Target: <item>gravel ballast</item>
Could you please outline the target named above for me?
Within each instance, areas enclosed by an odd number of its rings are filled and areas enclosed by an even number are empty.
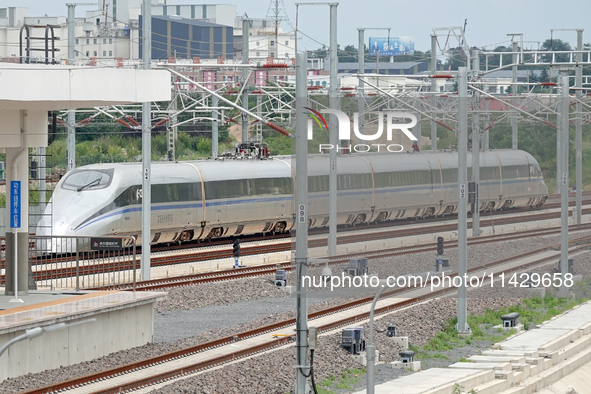
[[[270,277],[255,278],[170,289],[170,297],[157,305],[155,343],[113,353],[92,361],[7,380],[0,384],[0,393],[15,393],[84,375],[215,339],[294,316],[295,300],[269,283]],[[259,393],[287,393],[294,378],[293,366],[295,362],[291,346],[261,356],[191,378],[158,391],[164,393]],[[456,313],[455,300],[450,297],[419,305],[398,314],[392,314],[378,320],[377,328],[382,329],[392,322],[416,345],[424,344],[439,331],[442,323]],[[469,265],[478,265],[495,261],[559,242],[559,236],[546,236],[489,245],[475,245],[468,248]],[[435,260],[433,252],[415,255],[370,261],[370,273],[381,277],[431,270]],[[318,380],[347,368],[357,367],[349,356],[337,346],[340,341],[340,333],[321,337],[321,349],[316,356]],[[531,294],[519,289],[502,290],[486,288],[470,293],[469,309],[471,313],[514,303],[520,298]],[[575,272],[590,276],[591,268],[581,262],[589,260],[589,251],[581,257],[575,257]],[[376,343],[380,352],[380,359],[392,361],[399,351],[380,344],[377,336]],[[342,300],[317,299],[311,300],[311,311],[342,303]],[[456,250],[447,248],[446,255],[455,267]],[[247,392],[239,383],[253,381]],[[311,275],[319,275],[321,268],[311,268]],[[536,271],[549,273],[554,265]],[[583,232],[570,236],[581,237]],[[333,268],[333,275],[340,268]]]

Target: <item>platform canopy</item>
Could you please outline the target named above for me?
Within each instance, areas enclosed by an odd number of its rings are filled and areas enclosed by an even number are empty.
[[[0,63],[0,149],[25,146],[30,147],[47,147],[47,111],[157,101],[171,101],[170,74],[165,70],[126,69],[51,65]]]

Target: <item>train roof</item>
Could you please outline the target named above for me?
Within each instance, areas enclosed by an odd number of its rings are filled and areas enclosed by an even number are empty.
[[[205,181],[213,180],[220,181],[253,177],[264,178],[291,177],[293,173],[291,167],[295,167],[294,156],[278,156],[268,160],[234,159],[211,159],[176,162],[153,162],[151,166],[153,183],[174,183],[203,177]],[[352,174],[368,172],[370,165],[376,173],[393,171],[428,170],[439,165],[443,168],[457,168],[458,160],[457,151],[421,151],[423,152],[379,153],[375,152],[361,153],[354,153],[344,156],[339,156],[337,163],[338,172]],[[482,167],[491,166],[497,166],[500,160],[503,166],[530,164],[538,163],[528,152],[520,150],[491,150],[480,152],[480,162]],[[142,172],[142,163],[107,163],[87,165],[76,169],[114,169],[116,174],[126,179],[139,178]],[[308,155],[308,171],[310,176],[327,174],[329,167],[329,155],[325,154]],[[468,153],[467,165],[471,167],[471,153]]]

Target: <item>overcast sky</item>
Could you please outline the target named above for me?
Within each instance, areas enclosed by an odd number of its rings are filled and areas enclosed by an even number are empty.
[[[357,28],[383,27],[391,29],[391,36],[412,36],[415,41],[415,49],[425,51],[430,49],[430,35],[435,27],[462,26],[467,18],[466,38],[469,45],[491,49],[497,45],[510,45],[507,33],[524,33],[524,41],[543,41],[550,37],[550,29],[584,29],[584,43],[591,42],[591,1],[587,0],[450,0],[446,1],[436,0],[340,0],[338,8],[338,41],[341,47],[352,43],[357,48]],[[302,36],[300,48],[314,49],[329,42],[329,6],[299,6],[299,29],[314,40]],[[63,16],[67,15],[66,0],[0,0],[0,7],[16,6],[29,7],[29,16]],[[221,0],[220,3],[236,4],[238,13],[255,18],[265,17],[271,0]],[[306,2],[311,0],[283,0],[292,25],[296,26],[295,1]],[[570,42],[572,46],[576,45],[576,31],[554,32],[554,37]],[[167,4],[204,4],[198,0],[169,0]],[[365,31],[366,45],[370,36],[387,36],[387,31]],[[447,34],[440,31],[439,42],[442,49],[445,45]],[[82,15],[92,7],[78,7],[77,17]],[[538,43],[525,43],[524,48],[537,47]],[[448,45],[458,46],[451,37]],[[288,24],[284,23],[284,28],[291,30]]]

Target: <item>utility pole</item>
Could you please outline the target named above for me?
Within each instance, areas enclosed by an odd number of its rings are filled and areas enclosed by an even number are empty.
[[[358,98],[358,109],[359,113],[358,124],[359,130],[361,134],[364,134],[365,116],[366,109],[365,104],[365,97],[364,88],[365,84],[363,80],[362,80],[365,69],[365,53],[364,36],[365,30],[386,30],[390,31],[390,28],[358,28],[358,74],[362,74],[358,79],[359,83]]]
[[[242,22],[243,46],[242,50],[243,54],[242,63],[247,65],[249,61],[249,25],[250,21],[244,16]],[[242,94],[242,106],[245,110],[249,110],[249,90],[248,88],[249,84],[248,77],[249,71],[247,67],[242,67],[242,81],[243,85]],[[246,142],[249,141],[248,124],[248,115],[243,111],[241,115],[242,125],[242,142]]]
[[[517,79],[517,67],[518,57],[517,53],[518,49],[518,43],[513,41],[512,49],[513,53],[512,57],[512,61],[514,65],[512,68],[512,87],[513,105],[517,105],[516,100],[518,85],[516,85]],[[512,111],[511,115],[512,137],[512,149],[518,149],[518,139],[517,116],[518,116],[517,111]]]
[[[212,157],[217,159],[218,155],[218,138],[219,140],[218,131],[218,109],[213,109],[212,112],[212,118],[214,119],[212,122]],[[212,95],[212,107],[217,108],[218,104],[218,98]]]
[[[437,71],[437,35],[431,35],[431,73],[433,77]],[[431,149],[436,151],[437,147],[437,123],[435,122],[435,118],[437,114],[433,112],[433,118],[430,122],[431,128]],[[431,101],[434,112],[435,111],[437,104],[436,92],[437,90],[437,82],[435,78],[431,78],[431,90],[432,94]]]
[[[144,102],[142,105],[142,237],[141,274],[142,280],[150,280],[151,252],[150,244],[151,236],[151,102]],[[151,67],[151,37],[152,33],[151,24],[151,0],[143,0],[143,7],[142,14],[143,28],[142,44],[144,69],[149,70]]]
[[[335,256],[337,243],[337,151],[339,142],[338,139],[338,123],[336,115],[332,114],[329,119],[329,143],[334,147],[330,150],[329,157],[330,166],[329,173],[329,226],[328,249],[328,256]],[[329,105],[330,109],[338,109],[338,95],[337,76],[338,68],[337,45],[337,9],[338,3],[330,3],[330,48],[329,52],[330,66],[330,70]]]
[[[484,108],[486,113],[485,120],[484,124],[486,125],[484,132],[482,146],[483,144],[483,150],[486,151],[489,149],[489,129],[491,125],[490,121],[489,104],[489,99],[485,97],[484,100]]]
[[[295,262],[296,266],[297,297],[296,304],[296,383],[295,394],[308,394],[306,389],[308,372],[307,357],[307,322],[308,318],[307,309],[306,289],[303,285],[303,277],[307,274],[308,232],[308,180],[307,157],[307,120],[304,114],[307,103],[307,57],[305,53],[296,53],[296,147],[295,151],[296,161],[296,203],[297,209]]]
[[[581,89],[582,85],[582,65],[576,65],[575,87],[577,88],[576,93],[577,102],[575,108],[576,115],[575,118],[576,142],[576,223],[581,225],[582,215],[582,123],[581,125],[582,117],[582,93]],[[577,29],[577,51],[583,51],[583,29]],[[582,53],[578,53],[576,56],[576,61],[581,64],[582,61]]]
[[[75,117],[75,113],[73,109],[69,109],[67,112],[67,121],[66,125],[67,141],[66,157],[67,155],[66,171],[72,171],[75,167],[76,154],[75,149],[75,123],[76,125]],[[67,4],[68,10],[68,18],[67,22],[68,30],[68,65],[73,66],[75,62],[75,10],[76,4]]]
[[[561,178],[561,186],[560,190],[561,198],[561,249],[560,270],[562,277],[560,291],[565,292],[569,290],[565,285],[564,277],[568,272],[568,192],[568,171],[569,125],[569,104],[570,99],[569,94],[569,82],[568,71],[561,71],[559,78],[561,90],[561,98],[558,110],[558,125],[557,134],[561,140],[561,144],[558,148],[561,152],[560,160],[557,160],[559,178]]]
[[[359,130],[361,134],[364,134],[365,116],[365,105],[364,82],[362,78],[358,78],[359,84],[359,88],[357,93],[358,101],[358,109],[359,113],[358,122]],[[358,74],[364,75],[365,66],[365,62],[364,55],[365,57],[364,38],[364,33],[365,29],[361,28],[358,28]]]
[[[480,228],[479,197],[480,171],[480,157],[479,159],[480,149],[480,95],[478,92],[474,92],[473,97],[474,107],[475,111],[472,116],[472,179],[474,183],[474,191],[473,198],[474,200],[472,212],[472,236],[478,236],[483,232]],[[479,50],[472,50],[473,62],[473,74],[475,78],[479,78]]]
[[[177,137],[177,104],[176,85],[173,84],[172,97],[171,107],[172,113],[170,122],[172,126],[167,127],[168,141],[168,161],[175,161],[175,144]]]
[[[459,333],[466,333],[470,331],[467,321],[467,291],[466,284],[463,279],[467,273],[467,201],[466,197],[467,193],[467,136],[468,132],[467,121],[467,82],[468,76],[466,67],[459,67],[458,71],[459,75],[458,92],[459,100],[459,111],[458,118],[459,122],[458,131],[458,235],[458,276],[462,278],[461,284],[458,288],[458,320],[456,328]]]
[[[66,155],[66,171],[68,172],[72,170],[76,167],[76,128],[75,111],[70,108],[67,112],[66,132],[67,136]],[[76,6],[93,5],[94,7],[97,3],[67,3],[66,5],[68,9],[67,25],[68,37],[68,66],[74,66],[76,57],[75,54],[75,10]]]

